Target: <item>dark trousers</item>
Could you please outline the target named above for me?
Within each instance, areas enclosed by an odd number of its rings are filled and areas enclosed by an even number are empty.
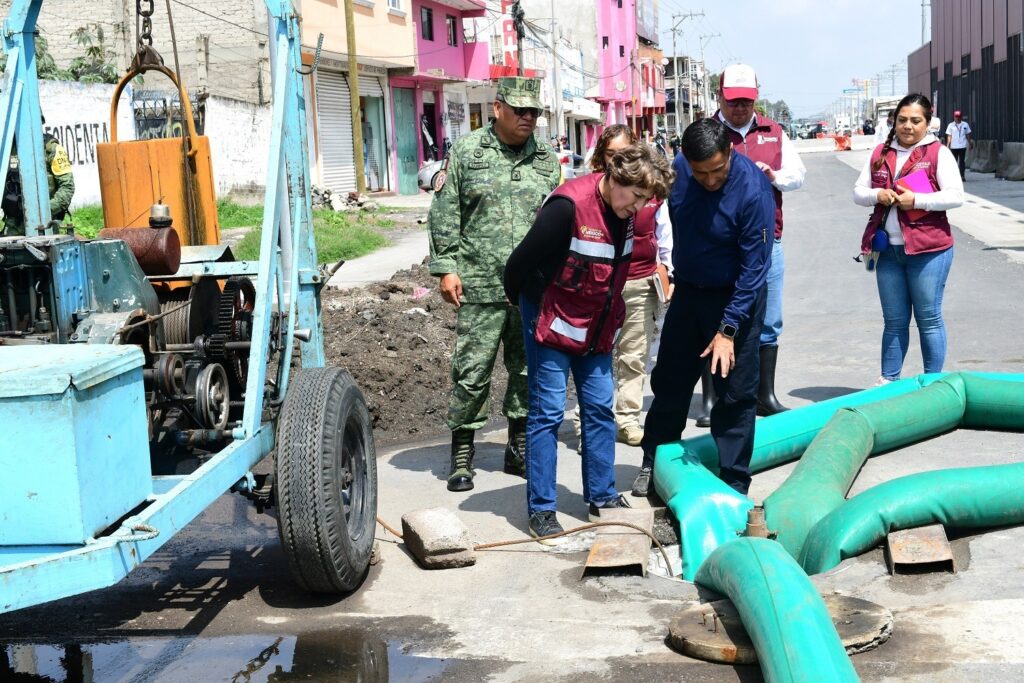
[[[957,162],[960,174],[962,179],[965,179],[965,161],[967,150],[967,148],[951,148],[952,153]]]
[[[647,415],[642,444],[645,467],[653,466],[655,451],[658,445],[680,440],[694,390],[706,360],[700,356],[718,330],[725,309],[732,295],[732,289],[704,289],[678,283],[667,313],[656,364],[651,376],[653,400]],[[719,452],[720,478],[737,491],[746,495],[751,480],[749,465],[752,456],[759,380],[759,338],[765,313],[766,289],[762,288],[756,296],[751,318],[739,327],[735,340],[735,366],[724,379],[719,372],[713,375],[714,388],[718,398],[711,412],[711,432]]]

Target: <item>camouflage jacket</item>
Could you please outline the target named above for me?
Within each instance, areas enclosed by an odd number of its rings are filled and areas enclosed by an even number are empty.
[[[447,165],[447,178],[441,190],[434,197],[429,214],[430,271],[432,275],[458,274],[462,282],[464,303],[492,303],[506,300],[502,280],[505,264],[511,252],[532,226],[538,207],[560,181],[560,166],[549,146],[530,137],[518,154],[500,141],[490,125],[459,139],[451,150]]]

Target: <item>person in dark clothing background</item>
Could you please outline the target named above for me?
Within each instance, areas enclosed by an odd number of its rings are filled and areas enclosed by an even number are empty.
[[[601,172],[565,182],[546,200],[529,232],[511,254],[504,270],[504,288],[509,301],[518,303],[521,312],[528,373],[528,409],[526,445],[529,533],[540,538],[563,531],[556,517],[556,473],[557,431],[564,417],[568,374],[572,372],[580,404],[583,436],[586,446],[582,455],[583,491],[592,521],[598,521],[604,509],[630,506],[615,488],[614,466],[616,430],[613,408],[612,347],[626,315],[622,291],[628,276],[634,233],[634,217],[653,197],[664,198],[673,177],[666,161],[647,146],[633,144],[616,153]],[[561,539],[544,539],[539,542],[553,544]]]
[[[753,161],[733,151],[725,126],[712,117],[695,122],[684,131],[681,154],[673,163],[676,179],[668,198],[674,238],[673,261],[677,287],[667,313],[657,363],[650,378],[653,398],[645,423],[642,468],[634,484],[634,493],[641,496],[649,491],[657,446],[680,439],[696,383],[708,358],[717,399],[711,413],[711,432],[719,452],[721,480],[745,495],[750,485],[749,462],[752,454],[759,379],[759,339],[765,311],[767,273],[770,266],[775,222],[775,203],[770,182]]]

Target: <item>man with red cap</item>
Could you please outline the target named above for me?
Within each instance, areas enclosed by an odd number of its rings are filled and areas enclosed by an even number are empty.
[[[945,142],[956,159],[962,180],[966,180],[965,175],[965,160],[967,149],[974,146],[971,127],[966,121],[962,120],[962,114],[960,110],[954,110],[953,115],[954,120],[947,127],[945,133]]]
[[[782,194],[802,187],[806,171],[792,142],[777,122],[755,111],[754,106],[758,98],[758,81],[754,69],[745,63],[727,66],[720,76],[719,109],[714,116],[724,125],[735,151],[754,161],[772,185],[776,209],[771,265],[767,278],[766,312],[760,338],[760,378],[757,407],[757,415],[770,415],[787,410],[775,396],[775,376],[779,339],[782,329],[782,294],[784,267],[782,243],[783,220]],[[710,412],[715,402],[714,389],[707,367],[702,375],[703,411],[697,422],[697,426],[710,427]]]

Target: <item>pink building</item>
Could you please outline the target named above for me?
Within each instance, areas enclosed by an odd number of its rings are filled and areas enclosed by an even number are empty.
[[[598,71],[600,82],[597,100],[605,106],[605,124],[627,123],[627,109],[635,96],[639,105],[641,94],[639,86],[631,77],[631,66],[636,58],[637,26],[635,0],[595,0],[596,8]]]
[[[426,160],[443,156],[445,140],[454,140],[464,130],[468,130],[468,105],[466,101],[464,81],[469,80],[486,80],[489,74],[489,45],[485,42],[465,42],[464,19],[482,17],[486,14],[486,0],[411,0],[411,11],[415,39],[416,65],[409,73],[392,69],[390,79],[392,102],[398,120],[415,120],[414,131],[418,141],[414,157],[408,141],[401,138],[414,132],[395,126],[395,149],[406,149],[399,162],[410,167],[414,162],[417,168]]]

